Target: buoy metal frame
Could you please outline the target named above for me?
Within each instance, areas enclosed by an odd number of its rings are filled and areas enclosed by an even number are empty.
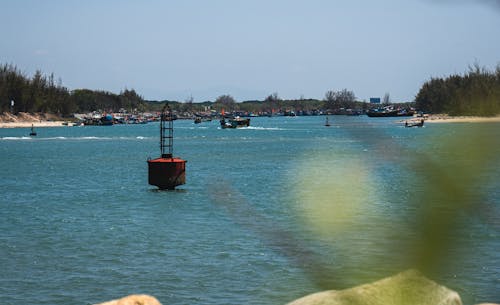
[[[179,185],[185,184],[185,165],[186,161],[182,159],[173,157],[173,119],[172,112],[167,103],[163,109],[161,114],[160,129],[160,143],[161,157],[156,159],[148,160],[148,181],[150,185],[154,185],[161,189],[172,190]]]
[[[173,119],[172,112],[167,103],[163,109],[161,114],[160,129],[160,140],[161,158],[172,158],[173,154]],[[165,127],[165,122],[168,122],[168,127]],[[168,140],[168,144],[164,144],[166,139]],[[168,153],[165,151],[168,150]]]

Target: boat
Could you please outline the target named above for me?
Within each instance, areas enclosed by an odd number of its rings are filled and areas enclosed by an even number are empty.
[[[35,130],[34,131],[34,126],[32,123],[31,131],[29,135],[32,136],[37,136],[37,134]]]
[[[194,120],[195,125],[196,124],[199,124],[203,122],[211,122],[212,119],[209,117],[200,116],[196,116]]]
[[[232,118],[227,121],[223,118],[220,120],[221,128],[225,129],[226,128],[239,128],[246,127],[250,126],[250,118],[242,118],[238,116]]]
[[[331,125],[330,126],[328,115],[326,118],[325,125],[326,127],[330,127]]]
[[[113,116],[109,114],[105,115],[96,114],[91,117],[88,117],[84,118],[83,124],[87,126],[111,126],[115,123],[114,122]]]
[[[113,116],[109,114],[105,114],[107,115],[102,116],[100,121],[100,125],[107,126],[112,126],[113,124]]]
[[[366,113],[368,117],[393,117],[408,116],[412,116],[414,115],[414,111],[410,109],[395,109],[391,107],[384,107],[386,108],[372,109],[371,109]]]
[[[424,123],[424,119],[419,120],[421,121],[410,121],[410,123],[407,122],[409,121],[405,121],[405,127],[423,127]]]

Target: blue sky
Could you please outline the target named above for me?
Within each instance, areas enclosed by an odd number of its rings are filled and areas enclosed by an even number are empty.
[[[230,94],[237,100],[262,99],[275,92],[281,97],[288,99],[304,97],[322,99],[328,90],[350,89],[361,100],[382,96],[389,91],[392,101],[412,101],[423,83],[430,78],[465,72],[474,62],[493,70],[500,61],[500,0],[450,1],[413,0],[329,0],[189,0],[175,1],[85,0],[0,0],[0,38],[0,63],[12,63],[29,76],[39,69],[46,74],[53,73],[70,89],[85,88],[115,92],[133,88],[146,99],[183,101],[192,96],[195,102],[211,100],[222,94]]]

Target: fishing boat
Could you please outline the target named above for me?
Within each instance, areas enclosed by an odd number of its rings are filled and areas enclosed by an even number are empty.
[[[421,121],[411,121],[409,124],[408,121],[405,121],[405,127],[423,127],[424,123],[424,119],[419,120]]]
[[[35,130],[34,131],[34,126],[32,123],[31,131],[29,135],[32,136],[37,136],[37,134]]]
[[[225,129],[226,128],[239,128],[246,127],[250,126],[250,118],[242,118],[238,116],[237,116],[233,118],[232,118],[227,121],[226,121],[224,117],[220,120],[221,128]]]
[[[113,116],[109,114],[103,115],[100,121],[100,125],[107,126],[112,126],[113,124]]]
[[[376,109],[371,109],[366,113],[368,117],[392,117],[409,116],[413,116],[414,112],[413,110],[409,109],[395,109],[391,107],[384,107],[386,108]]]
[[[212,119],[209,117],[200,116],[196,116],[194,120],[195,125],[196,124],[199,124],[203,122],[211,122]]]

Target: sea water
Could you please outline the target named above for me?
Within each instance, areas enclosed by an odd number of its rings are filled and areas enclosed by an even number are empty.
[[[438,186],[467,190],[472,199],[458,203],[429,226],[442,222],[443,248],[432,258],[432,269],[424,275],[460,293],[465,304],[500,301],[500,234],[499,230],[500,188],[500,125],[496,123],[465,123],[427,124],[422,128],[406,128],[394,118],[330,116],[331,127],[324,127],[325,118],[321,116],[252,118],[250,128],[221,129],[216,121],[195,124],[189,120],[174,121],[174,155],[187,160],[186,184],[173,191],[159,191],[147,183],[147,159],[159,156],[159,124],[38,128],[36,137],[29,137],[29,129],[0,129],[0,295],[4,304],[93,304],[135,293],[153,294],[164,304],[284,304],[307,294],[328,289],[341,289],[377,280],[415,266],[419,232],[428,225],[424,220],[440,197],[428,180],[436,178]],[[465,152],[468,140],[486,139],[479,151]],[[467,176],[465,180],[453,180],[455,174]],[[461,170],[473,161],[470,172]]]

